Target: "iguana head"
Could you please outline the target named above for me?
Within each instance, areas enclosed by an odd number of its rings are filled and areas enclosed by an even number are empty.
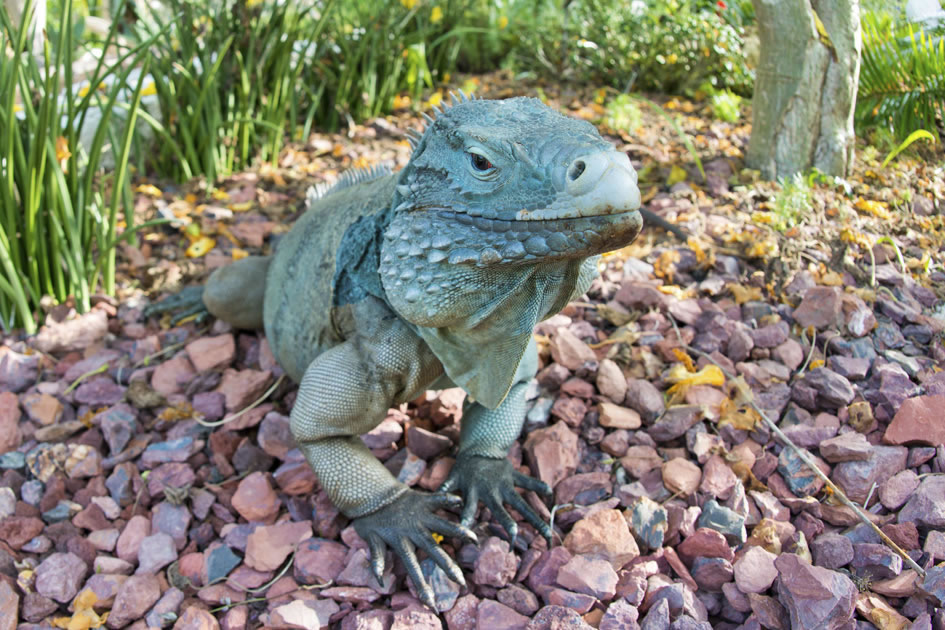
[[[642,224],[639,212],[640,196],[635,172],[627,156],[603,139],[591,123],[563,116],[532,97],[503,100],[461,100],[431,120],[405,169],[399,174],[395,203],[396,213],[443,218],[456,223],[455,235],[462,237],[462,244],[443,233],[427,255],[440,256],[432,251],[444,252],[454,264],[497,265],[521,264],[540,259],[585,257],[623,246],[635,237]]]
[[[470,100],[462,98],[430,120],[407,165],[398,175],[391,220],[384,235],[380,265],[381,278],[390,301],[406,319],[416,320],[416,311],[443,311],[418,301],[439,301],[446,286],[454,294],[460,278],[484,277],[490,283],[501,277],[503,284],[514,283],[527,267],[579,260],[627,245],[641,230],[640,197],[636,174],[627,156],[601,137],[592,124],[562,115],[532,97],[503,100]],[[443,321],[438,312],[433,321]]]

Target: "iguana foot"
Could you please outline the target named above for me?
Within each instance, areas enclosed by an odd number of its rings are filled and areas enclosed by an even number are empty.
[[[197,323],[202,322],[209,314],[202,298],[204,290],[203,286],[198,285],[186,287],[176,294],[167,297],[146,307],[143,312],[144,318],[165,313],[173,313],[170,324],[175,325],[186,319],[193,317]]]
[[[479,542],[474,533],[466,527],[437,516],[434,511],[440,508],[457,510],[462,503],[459,497],[443,493],[429,494],[408,490],[393,502],[368,515],[353,520],[356,532],[368,543],[370,549],[372,569],[379,582],[383,581],[385,551],[388,545],[400,557],[424,604],[435,610],[435,600],[433,591],[424,578],[416,553],[417,548],[423,549],[434,562],[455,582],[465,586],[465,580],[459,567],[434,540],[433,532],[444,536],[462,538],[474,543]]]
[[[551,490],[546,483],[518,472],[506,458],[496,459],[475,456],[467,456],[459,455],[447,479],[440,488],[441,493],[457,490],[464,496],[464,506],[460,524],[469,527],[473,524],[479,500],[485,504],[508,534],[512,543],[518,534],[518,527],[504,506],[507,504],[516,510],[547,539],[551,538],[551,528],[514,489],[519,487],[545,495],[551,495]]]

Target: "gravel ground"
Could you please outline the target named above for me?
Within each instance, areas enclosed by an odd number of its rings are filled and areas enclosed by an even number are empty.
[[[484,510],[479,511],[479,546],[442,543],[463,568],[468,586],[462,589],[426,560],[439,611],[421,607],[396,561],[379,585],[369,571],[365,544],[328,500],[291,439],[287,423],[296,387],[282,378],[262,334],[232,330],[223,322],[169,328],[140,317],[146,298],[100,299],[91,313],[76,317],[65,307],[53,309],[36,338],[6,337],[0,349],[0,628],[340,628],[344,630],[463,629],[914,628],[945,629],[945,322],[941,293],[945,274],[933,271],[922,285],[901,271],[892,251],[877,245],[873,256],[836,269],[823,259],[774,272],[768,261],[725,248],[680,243],[651,228],[641,242],[605,259],[603,272],[586,297],[537,327],[542,366],[531,391],[526,430],[508,457],[522,470],[552,485],[554,500],[525,497],[554,523],[551,548],[525,521],[512,548]],[[462,412],[463,391],[430,392],[390,414],[364,441],[402,482],[435,490],[451,468]],[[716,184],[705,193],[677,184],[647,199],[650,209],[674,219],[729,196],[727,181],[739,177],[726,158],[705,163]],[[763,413],[907,556],[898,554],[773,433]],[[705,238],[750,230],[731,213],[711,213],[687,226]],[[260,235],[244,224],[244,234],[262,244],[273,228]],[[238,413],[230,423],[205,426]]]

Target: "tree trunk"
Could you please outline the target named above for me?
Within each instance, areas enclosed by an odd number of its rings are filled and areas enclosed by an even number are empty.
[[[766,179],[785,177],[814,167],[825,173],[842,176],[849,174],[853,162],[854,142],[853,117],[860,62],[861,38],[858,0],[752,0],[756,12],[761,48],[753,100],[753,127],[746,158],[748,166],[760,170]]]

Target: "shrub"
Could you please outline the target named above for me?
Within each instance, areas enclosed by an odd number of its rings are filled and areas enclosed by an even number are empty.
[[[149,165],[160,175],[180,180],[204,174],[211,182],[245,165],[258,156],[265,160],[277,158],[286,134],[295,135],[297,125],[311,126],[323,86],[302,81],[305,60],[317,49],[330,1],[306,10],[293,3],[262,3],[252,0],[167,0],[167,16],[155,11],[138,20],[139,39],[154,39],[155,34],[165,29],[169,35],[156,40],[150,51],[160,113],[159,119],[146,116],[159,137]]]
[[[937,126],[936,120],[945,116],[945,32],[927,33],[910,24],[898,22],[890,14],[867,12],[863,18],[863,50],[855,117],[858,125],[865,130],[877,125],[890,129],[899,141],[905,138],[912,132],[922,128],[935,133]]]
[[[780,180],[781,189],[776,196],[771,207],[771,212],[773,216],[772,227],[782,232],[798,224],[811,210],[811,188],[806,178],[798,173],[791,177]]]
[[[46,38],[42,63],[26,52],[26,29],[12,24],[4,8],[0,7],[0,71],[0,269],[0,326],[6,330],[22,325],[29,334],[36,330],[35,315],[44,296],[51,296],[59,303],[72,296],[80,313],[89,309],[93,292],[101,290],[111,294],[115,287],[115,251],[120,201],[131,208],[128,169],[132,131],[142,95],[144,73],[140,71],[132,89],[127,86],[134,66],[142,62],[148,42],[130,49],[119,44],[115,26],[108,34],[103,49],[118,49],[118,58],[106,62],[103,54],[83,90],[74,91],[72,70],[74,29],[70,0],[65,0],[53,42]],[[109,151],[114,158],[114,171],[107,175],[99,169],[101,157]],[[128,112],[120,135],[112,120],[120,115],[118,108]],[[125,235],[143,226],[132,226],[132,216],[127,213]],[[90,148],[85,150],[80,139],[86,133]]]
[[[714,117],[720,120],[731,123],[736,123],[740,116],[740,109],[742,98],[729,90],[720,90],[711,94],[710,99],[710,108]]]
[[[605,107],[605,114],[602,120],[602,124],[614,130],[627,132],[632,134],[642,123],[642,113],[637,103],[628,94],[619,94],[609,101]]]
[[[720,15],[725,11],[717,6],[718,12],[677,0],[658,0],[649,4],[633,2],[629,6],[613,0],[589,0],[572,4],[561,26],[567,36],[561,39],[560,32],[550,28],[541,32],[535,60],[546,59],[537,67],[569,69],[580,79],[607,84],[624,91],[632,89],[676,93],[693,90],[707,80],[716,88],[727,88],[739,93],[750,93],[753,77],[745,62],[740,28],[729,23]]]

